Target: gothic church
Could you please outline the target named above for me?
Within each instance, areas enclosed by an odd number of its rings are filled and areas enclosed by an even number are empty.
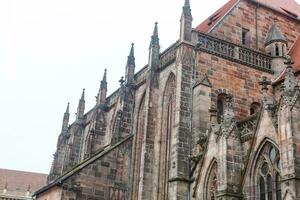
[[[293,0],[230,0],[222,7],[197,26],[192,26],[193,19],[189,0],[185,0],[180,21],[180,31],[178,39],[164,51],[160,50],[158,26],[156,22],[150,44],[148,64],[139,71],[135,71],[134,45],[132,45],[127,61],[125,78],[120,80],[120,88],[107,97],[107,77],[110,73],[105,71],[102,79],[94,108],[86,113],[84,90],[79,101],[75,122],[69,123],[69,105],[63,117],[62,129],[58,139],[57,146],[47,185],[35,192],[34,197],[39,200],[242,200],[289,200],[300,199],[300,93],[298,81],[300,76],[300,6]]]

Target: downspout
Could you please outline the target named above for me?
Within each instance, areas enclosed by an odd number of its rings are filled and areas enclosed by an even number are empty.
[[[259,3],[257,2],[255,10],[255,16],[256,20],[255,18],[256,24],[256,48],[258,51],[258,13]]]

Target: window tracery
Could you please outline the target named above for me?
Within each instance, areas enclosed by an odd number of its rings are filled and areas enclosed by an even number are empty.
[[[260,200],[281,200],[281,194],[280,175],[280,171],[279,166],[280,158],[278,149],[272,145],[273,144],[267,143],[261,152],[259,161],[260,163],[258,166],[258,187]]]

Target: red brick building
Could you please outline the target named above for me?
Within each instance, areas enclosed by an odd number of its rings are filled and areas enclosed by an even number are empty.
[[[199,25],[192,28],[193,19],[189,0],[185,0],[181,15],[179,39],[164,51],[160,51],[158,27],[156,22],[150,45],[148,64],[135,74],[134,46],[132,45],[127,61],[125,79],[120,79],[120,88],[107,98],[106,70],[100,86],[95,107],[86,114],[84,110],[84,90],[79,101],[76,121],[69,125],[69,107],[64,115],[62,130],[58,140],[56,152],[47,185],[35,193],[36,199],[121,199],[155,199],[159,200],[172,199],[217,199],[221,200],[246,199],[300,199],[300,105],[298,80],[300,72],[300,6],[293,0],[231,0]]]
[[[38,189],[45,185],[47,181],[47,175],[45,174],[29,172],[20,171],[4,169],[0,169],[0,199],[3,200],[23,200],[32,199],[32,194]]]

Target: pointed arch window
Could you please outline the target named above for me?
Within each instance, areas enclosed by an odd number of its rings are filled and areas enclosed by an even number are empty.
[[[280,174],[279,163],[280,159],[279,152],[277,148],[270,143],[267,143],[262,150],[260,154],[260,157],[258,163],[260,163],[258,169],[258,193],[260,200],[281,200],[281,195]]]

